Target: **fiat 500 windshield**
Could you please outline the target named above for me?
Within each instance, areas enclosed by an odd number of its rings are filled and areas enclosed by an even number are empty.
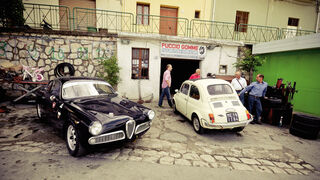
[[[111,86],[107,83],[100,81],[82,81],[78,80],[80,81],[73,81],[67,82],[63,85],[62,92],[62,98],[67,99],[77,98],[86,97],[103,95],[114,94],[114,92]]]

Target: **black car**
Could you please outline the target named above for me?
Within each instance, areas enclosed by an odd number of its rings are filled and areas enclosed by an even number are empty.
[[[87,149],[95,145],[124,140],[131,140],[138,136],[143,134],[150,128],[152,120],[156,114],[153,111],[139,104],[120,97],[115,91],[110,84],[98,78],[76,77],[61,77],[49,82],[48,85],[38,91],[37,106],[37,115],[41,119],[51,120],[52,124],[63,130],[64,135],[69,153],[73,156],[80,156],[85,154]]]

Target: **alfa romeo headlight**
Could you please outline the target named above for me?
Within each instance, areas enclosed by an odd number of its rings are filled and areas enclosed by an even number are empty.
[[[89,127],[89,132],[93,135],[95,136],[96,135],[100,134],[102,130],[102,125],[99,121],[95,121],[91,123]]]
[[[147,116],[148,114],[148,117],[151,121],[155,116],[155,112],[151,110],[149,110]]]

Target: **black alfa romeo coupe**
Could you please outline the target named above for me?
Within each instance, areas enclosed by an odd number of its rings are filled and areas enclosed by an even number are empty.
[[[49,120],[56,126],[63,130],[66,143],[69,153],[73,156],[78,156],[85,155],[87,149],[94,145],[107,143],[117,141],[134,139],[135,137],[143,134],[150,128],[152,120],[156,114],[153,111],[139,104],[120,97],[115,91],[110,84],[98,78],[76,77],[61,77],[49,82],[48,85],[38,91],[37,106],[37,113],[39,118]]]

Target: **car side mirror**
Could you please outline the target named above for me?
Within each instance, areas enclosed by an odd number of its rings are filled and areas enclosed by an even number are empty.
[[[177,89],[175,89],[175,91],[177,94],[179,90]]]
[[[56,98],[53,94],[52,96],[51,94],[50,99],[52,102],[56,100]]]

